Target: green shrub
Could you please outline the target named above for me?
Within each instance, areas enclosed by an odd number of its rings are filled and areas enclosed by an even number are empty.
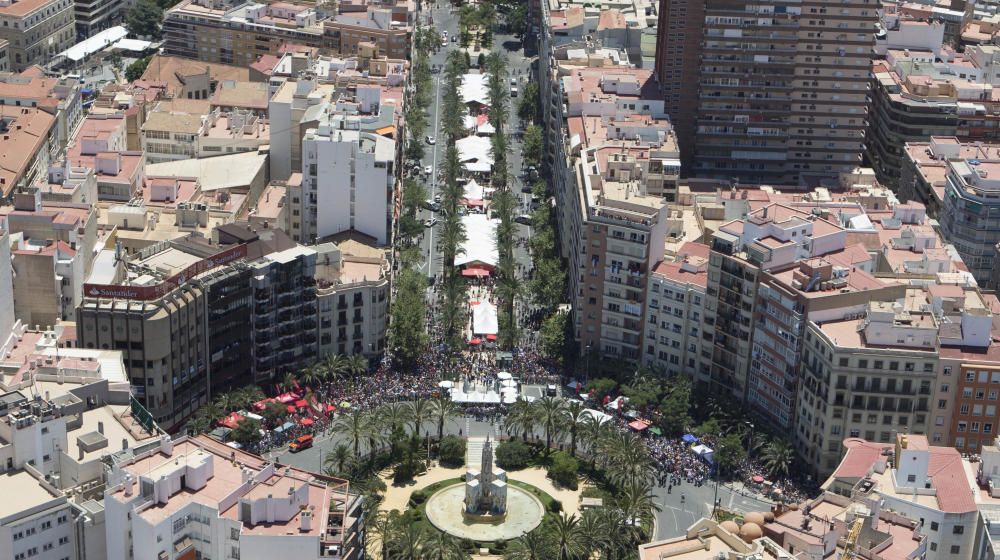
[[[462,466],[465,461],[466,444],[463,438],[452,435],[447,435],[440,442],[438,448],[439,459],[442,465],[449,467],[455,467]]]
[[[578,486],[578,470],[579,466],[577,460],[563,452],[557,452],[552,455],[551,462],[548,473],[550,478],[559,485],[572,490],[576,490]]]
[[[530,465],[532,455],[532,451],[530,447],[522,441],[516,440],[499,443],[496,449],[496,462],[499,467],[509,471],[514,471],[522,469]]]
[[[423,503],[427,500],[427,495],[423,491],[417,490],[412,493],[409,500],[409,506],[412,508],[416,507]]]
[[[549,505],[548,509],[552,513],[556,514],[562,511],[562,506],[561,501],[557,500],[553,500]]]

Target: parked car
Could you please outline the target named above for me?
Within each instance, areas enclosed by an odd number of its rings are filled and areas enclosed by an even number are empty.
[[[426,139],[427,144],[432,145],[436,144],[436,140],[434,136],[428,135],[427,134]]]
[[[424,174],[428,175],[428,176],[432,175],[433,171],[433,170],[432,166],[428,165],[424,167]]]

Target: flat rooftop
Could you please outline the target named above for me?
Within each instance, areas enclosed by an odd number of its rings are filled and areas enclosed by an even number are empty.
[[[0,506],[0,522],[8,518],[22,515],[26,511],[43,505],[58,498],[41,486],[37,480],[24,470],[0,475],[0,494],[4,497]]]

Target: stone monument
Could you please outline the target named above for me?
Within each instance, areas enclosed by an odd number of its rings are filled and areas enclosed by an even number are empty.
[[[480,471],[469,468],[466,473],[464,511],[467,519],[490,522],[504,519],[507,512],[507,475],[503,469],[494,468],[491,442],[487,436],[482,452]]]

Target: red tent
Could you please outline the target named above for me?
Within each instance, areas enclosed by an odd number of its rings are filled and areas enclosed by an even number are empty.
[[[235,412],[233,412],[228,415],[219,421],[219,424],[226,427],[231,429],[235,429],[244,418],[244,417]]]
[[[474,266],[463,269],[462,275],[466,277],[486,277],[490,275],[490,271],[486,269],[481,267],[476,267]]]
[[[330,413],[336,411],[336,407],[332,405],[328,404],[324,404],[324,412],[326,413]]]
[[[300,399],[299,395],[293,392],[286,392],[276,397],[276,400],[284,404],[290,403]]]
[[[650,427],[650,422],[641,419],[637,419],[629,423],[629,427],[636,431],[642,431]]]
[[[303,418],[299,423],[304,426],[310,426],[314,424],[314,422],[312,418]]]
[[[308,407],[308,403],[307,401],[303,399],[299,399],[294,403],[297,408],[304,408]]]
[[[469,341],[470,346],[471,345],[478,345],[482,342],[480,338],[474,338]]]
[[[497,335],[495,334],[487,334],[486,336],[486,340],[491,341],[496,341],[497,339]]]
[[[291,405],[287,405],[286,408],[287,412],[290,413],[295,413],[297,409],[296,408],[295,406]]]

